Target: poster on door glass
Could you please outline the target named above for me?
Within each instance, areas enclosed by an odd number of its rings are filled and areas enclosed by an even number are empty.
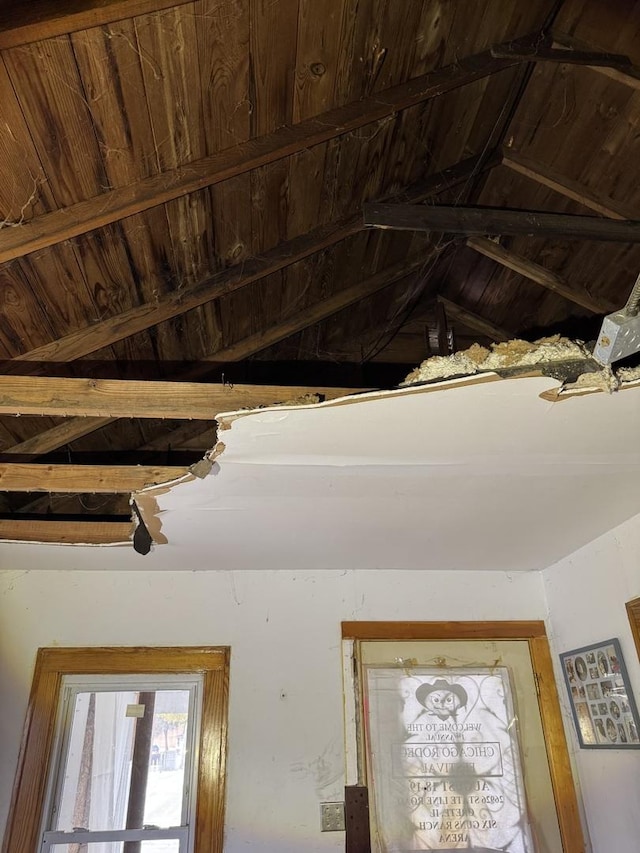
[[[482,853],[534,853],[528,818],[512,690],[507,667],[471,668],[421,667],[410,669],[370,666],[366,668],[365,723],[370,798],[375,815],[375,841],[379,853],[404,853],[423,850],[437,851],[470,850]]]

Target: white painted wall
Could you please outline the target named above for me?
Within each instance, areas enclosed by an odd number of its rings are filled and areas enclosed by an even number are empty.
[[[625,608],[625,602],[640,596],[640,516],[636,516],[548,569],[542,573],[549,609],[548,629],[552,646],[559,653],[615,637],[620,641],[636,701],[640,704],[640,667]],[[640,750],[591,750],[579,749],[558,658],[556,653],[557,679],[566,722],[569,744],[573,749],[594,853],[638,853],[640,846]]]
[[[343,799],[343,736],[340,628],[341,620],[463,620],[544,618],[546,609],[540,573],[405,571],[286,572],[76,571],[1,572],[0,576],[0,709],[0,833],[4,827],[37,647],[57,645],[228,645],[232,647],[226,853],[254,850],[264,853],[301,853],[344,849],[344,833],[320,833],[318,802]]]

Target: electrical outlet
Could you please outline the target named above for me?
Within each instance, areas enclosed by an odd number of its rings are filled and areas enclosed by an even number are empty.
[[[345,831],[345,811],[344,802],[328,802],[326,803],[321,803],[321,831]]]

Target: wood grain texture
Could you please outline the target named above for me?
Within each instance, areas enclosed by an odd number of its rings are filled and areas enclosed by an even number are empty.
[[[199,817],[195,853],[222,853],[228,694],[229,649],[224,647],[96,648],[40,648],[38,654],[2,853],[31,853],[38,846],[38,834],[44,801],[47,777],[43,769],[49,765],[56,722],[56,711],[63,674],[117,674],[200,673],[204,674],[203,697],[203,714],[200,738],[200,760],[198,765],[196,810]]]
[[[0,463],[0,490],[8,492],[40,492],[112,494],[139,491],[147,486],[165,483],[178,479],[189,472],[186,467],[168,466],[85,465],[65,464],[55,465],[32,463]]]
[[[449,206],[400,205],[369,203],[364,206],[364,222],[366,227],[373,227],[446,232],[473,235],[505,235],[524,234],[532,236],[557,236],[575,239],[633,243],[640,242],[640,220],[609,221],[590,216],[570,215],[522,210]]]
[[[171,418],[205,420],[213,420],[219,412],[277,404],[311,395],[316,395],[328,399],[355,393],[358,389],[298,386],[201,384],[193,382],[165,382],[0,376],[0,413],[125,418]]]
[[[543,621],[525,621],[431,622],[391,622],[387,621],[371,622],[359,622],[347,621],[341,623],[343,639],[372,640],[384,640],[479,639],[524,639],[546,637],[546,629]]]
[[[32,139],[30,131],[7,72],[4,58],[0,55],[0,103],[2,107],[2,115],[6,130],[0,133],[0,173],[3,179],[0,183],[0,222],[3,226],[16,225],[54,208],[55,203],[47,183],[45,173]]]
[[[173,291],[155,301],[130,308],[126,307],[114,316],[32,350],[19,356],[21,361],[71,361],[128,337],[249,284],[348,237],[360,228],[360,219],[350,219],[328,225],[277,246],[268,252],[209,277],[191,287]],[[113,298],[130,298],[131,291],[121,291],[109,270],[103,268],[99,275],[94,275],[97,303],[104,306],[105,313],[114,313]],[[91,242],[86,243],[88,254],[83,258],[85,265],[91,261]],[[108,258],[106,254],[95,258],[95,264],[103,265]]]
[[[62,37],[7,50],[3,55],[9,76],[27,122],[33,142],[45,172],[49,189],[58,205],[71,205],[82,200],[98,196],[106,183],[97,139],[94,131],[88,104],[69,37]]]
[[[293,103],[292,97],[297,41],[299,0],[280,0],[276,3],[266,0],[253,0],[250,4],[250,37],[251,73],[250,86],[253,107],[251,114],[251,135],[255,137],[270,133],[280,127],[291,124]]]
[[[0,541],[6,541],[84,545],[110,545],[130,542],[133,534],[134,527],[132,522],[96,522],[88,517],[87,522],[49,520],[43,521],[18,519],[10,520],[0,520]]]
[[[626,609],[628,616],[632,633],[639,658],[640,658],[640,598],[637,598],[626,603]]]
[[[38,456],[43,455],[71,443],[84,436],[99,429],[112,421],[111,417],[85,417],[69,419],[60,424],[21,442],[2,449],[3,454]]]
[[[466,241],[468,246],[483,255],[510,269],[569,300],[597,314],[606,313],[614,308],[612,303],[594,298],[588,292],[570,286],[552,271],[516,253],[505,248],[495,241],[480,237],[473,237]]]
[[[399,111],[496,72],[513,64],[512,60],[495,60],[485,53],[464,60],[367,98],[329,111],[295,125],[287,125],[189,164],[111,191],[30,220],[19,229],[3,229],[0,233],[0,261],[5,261],[70,238],[235,176],[394,115]]]
[[[139,15],[185,4],[189,0],[62,0],[32,0],[27,4],[17,0],[6,0],[0,12],[0,49],[23,45],[35,41],[57,37],[76,31],[98,26]]]
[[[503,155],[502,164],[506,167],[563,195],[577,202],[584,207],[610,218],[619,220],[632,219],[636,218],[637,212],[618,204],[611,199],[604,197],[599,197],[593,192],[582,186],[577,182],[563,176],[550,167],[537,163],[533,160],[514,151],[506,150]]]
[[[564,853],[583,853],[586,849],[585,845],[567,745],[549,645],[546,636],[534,636],[529,639],[529,647],[538,690],[538,699],[550,773]]]
[[[407,260],[381,271],[375,275],[319,301],[276,324],[244,338],[235,343],[207,355],[205,360],[225,362],[239,361],[297,333],[319,322],[370,295],[391,285],[401,279],[405,279],[424,265],[428,259],[422,258]]]
[[[55,336],[44,308],[30,288],[24,271],[20,266],[13,264],[0,267],[0,350],[5,356],[14,357],[24,352],[26,342],[31,341],[38,345]]]

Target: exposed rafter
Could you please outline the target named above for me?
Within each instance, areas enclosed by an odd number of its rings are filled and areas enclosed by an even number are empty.
[[[608,218],[619,220],[633,220],[638,213],[630,210],[623,205],[603,195],[598,194],[561,174],[551,167],[539,163],[517,152],[508,149],[503,152],[502,164],[509,169],[578,203]]]
[[[77,465],[73,464],[49,465],[34,463],[0,463],[0,490],[7,492],[37,492],[113,494],[128,493],[142,489],[147,486],[165,483],[178,479],[188,473],[188,468],[176,466]]]
[[[32,456],[44,455],[68,444],[91,433],[114,420],[113,417],[92,417],[72,418],[26,440],[2,450],[2,455],[6,454]]]
[[[358,232],[362,227],[361,216],[352,216],[317,228],[292,240],[286,241],[261,255],[209,277],[194,285],[176,290],[149,304],[143,304],[20,355],[12,360],[16,362],[33,361],[69,362],[85,356],[201,305],[251,284],[337,243]],[[393,200],[413,203],[428,198],[454,186],[496,165],[499,160],[497,152],[479,157],[471,157],[419,182],[396,196]]]
[[[587,64],[590,69],[623,84],[636,89],[640,89],[640,69],[633,65],[611,66],[604,64]],[[552,42],[553,46],[563,49],[566,54],[572,51],[579,53],[590,53],[594,52],[592,45],[561,32],[554,32]],[[563,58],[564,62],[571,61]]]
[[[494,341],[507,341],[514,337],[512,333],[492,323],[488,320],[450,300],[445,297],[438,295],[438,301],[444,307],[447,317],[452,319],[473,330],[489,338]]]
[[[525,48],[519,41],[491,47],[491,54],[497,58],[514,58],[524,61],[545,61],[583,65],[593,67],[611,67],[625,72],[633,68],[630,58],[624,55],[597,51],[572,50],[556,48],[546,44],[535,44]]]
[[[135,16],[156,12],[169,8],[186,4],[190,0],[102,0],[98,3],[79,4],[76,0],[58,0],[54,3],[49,0],[31,0],[27,4],[21,0],[4,0],[0,14],[0,50],[27,44],[31,42],[63,35],[80,30],[103,25]]]
[[[0,376],[0,414],[108,417],[167,418],[213,420],[218,412],[276,404],[303,398],[312,395],[331,400],[363,389],[297,386],[202,384],[191,382],[165,382],[9,376]]]
[[[486,51],[368,97],[331,110],[297,124],[280,127],[272,133],[241,142],[220,152],[105,193],[85,201],[36,217],[17,228],[5,228],[0,231],[0,262],[10,260],[74,237],[198,190],[224,181],[394,115],[399,112],[519,63],[519,59],[497,59]]]
[[[0,541],[7,541],[71,544],[108,545],[128,542],[131,538],[134,528],[133,522],[113,521],[96,521],[87,515],[87,521],[14,519],[0,519]]]
[[[467,239],[467,245],[472,249],[553,292],[578,305],[597,314],[606,313],[612,309],[612,305],[606,301],[592,296],[584,290],[579,290],[569,285],[559,276],[550,270],[502,246],[496,242],[482,237],[475,237]]]
[[[175,290],[154,302],[141,305],[73,333],[23,354],[12,360],[17,362],[32,361],[68,362],[89,354],[213,300],[235,291],[339,242],[357,232],[361,226],[356,216],[315,229],[295,239],[283,243],[260,256],[253,258],[207,278],[193,286]]]
[[[635,243],[640,242],[640,221],[609,221],[594,217],[498,208],[484,208],[444,206],[377,204],[364,204],[364,222],[367,227],[389,228],[399,230],[432,231],[469,235],[517,235],[565,237],[575,239]]]
[[[440,250],[435,248],[425,256],[405,260],[366,279],[357,284],[316,303],[281,322],[207,356],[207,360],[225,362],[242,360],[309,327],[403,279],[413,275],[437,255]]]

